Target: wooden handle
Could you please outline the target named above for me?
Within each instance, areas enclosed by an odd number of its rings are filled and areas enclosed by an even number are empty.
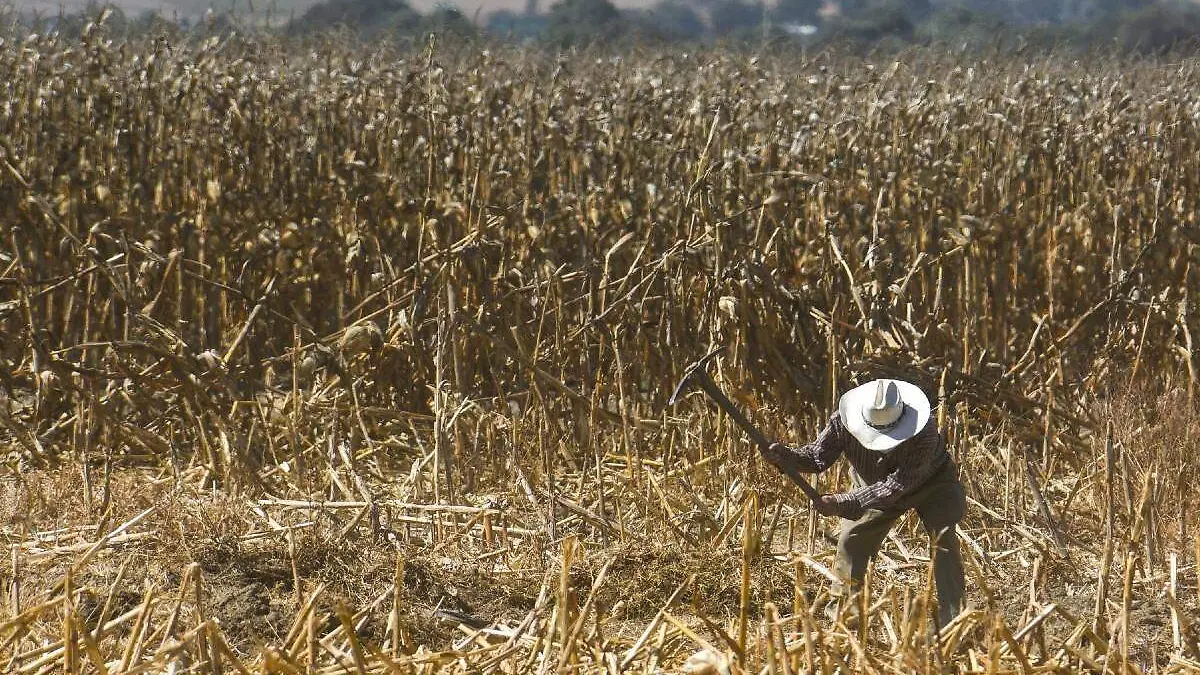
[[[720,409],[727,413],[750,438],[762,453],[770,444],[763,433],[745,417],[716,385],[705,371],[699,369],[694,376],[701,388],[716,404]],[[781,469],[782,472],[792,480],[811,501],[815,502],[819,500],[820,495],[812,486],[798,471]]]

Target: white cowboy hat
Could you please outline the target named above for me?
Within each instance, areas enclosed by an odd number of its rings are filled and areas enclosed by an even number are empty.
[[[880,379],[866,383],[847,392],[839,400],[839,411],[842,423],[858,442],[868,449],[885,453],[914,436],[924,428],[930,417],[930,402],[918,386],[899,380]]]

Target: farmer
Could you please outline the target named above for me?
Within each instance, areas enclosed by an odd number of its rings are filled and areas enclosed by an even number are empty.
[[[854,486],[849,492],[821,495],[813,506],[821,515],[842,517],[834,571],[839,580],[831,590],[834,600],[826,610],[835,617],[838,603],[859,607],[853,596],[861,587],[870,558],[875,555],[895,520],[913,508],[935,541],[934,570],[938,602],[937,624],[944,627],[961,610],[964,593],[964,579],[955,527],[965,513],[965,497],[955,466],[930,415],[930,403],[919,387],[903,381],[881,379],[857,387],[842,395],[837,411],[815,441],[797,449],[773,442],[763,451],[764,457],[784,472],[820,473],[830,468],[840,456],[845,456],[853,469]]]

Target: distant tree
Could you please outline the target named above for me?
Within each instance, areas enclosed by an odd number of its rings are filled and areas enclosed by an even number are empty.
[[[666,40],[688,40],[701,38],[707,29],[700,15],[688,4],[675,0],[663,0],[650,8],[636,12],[630,18],[645,30],[651,27]]]
[[[1190,4],[1179,3],[1175,5],[1155,4],[1124,12],[1119,15],[1115,36],[1116,44],[1124,50],[1146,54],[1160,53],[1183,48],[1194,50],[1200,46],[1200,8]]]
[[[839,15],[843,16],[853,15],[868,9],[873,0],[838,0],[836,3]]]
[[[463,38],[474,37],[477,33],[475,25],[456,7],[443,6],[436,8],[422,19],[417,27],[422,34],[435,33],[441,35]]]
[[[128,29],[130,33],[146,36],[179,36],[184,28],[179,24],[162,16],[158,11],[147,9],[139,13],[136,18],[130,20]]]
[[[546,35],[549,40],[563,46],[585,44],[609,40],[619,34],[622,22],[620,13],[610,0],[561,0],[550,7],[547,17]]]
[[[843,0],[840,13],[831,27],[830,34],[836,37],[862,43],[870,43],[885,39],[908,40],[914,38],[917,25],[928,17],[932,11],[931,0]]]
[[[991,46],[1012,32],[1012,28],[1003,15],[974,7],[964,1],[937,9],[917,27],[917,37],[923,42],[951,44],[972,47]]]
[[[486,27],[488,31],[498,36],[522,39],[530,39],[542,34],[546,27],[546,18],[541,15],[515,12],[508,10],[499,10],[489,15]]]
[[[1067,3],[1077,0],[1009,0],[1005,3],[995,3],[988,0],[972,0],[971,4],[972,8],[985,11],[992,9],[994,5],[999,5],[1011,20],[1018,24],[1034,24],[1055,23],[1063,21],[1068,13]]]
[[[825,4],[824,0],[778,0],[771,12],[771,16],[774,21],[782,23],[817,25],[820,21],[820,14]]]
[[[291,27],[292,32],[305,33],[320,31],[338,27],[344,27],[367,36],[374,36],[386,31],[394,31],[400,28],[407,30],[418,27],[422,18],[405,0],[325,0],[309,8]]]
[[[498,32],[502,32],[517,24],[523,15],[511,10],[504,9],[494,11],[487,15],[487,19],[485,25],[488,30],[495,30]]]
[[[902,13],[911,21],[922,19],[933,11],[935,3],[931,0],[839,0],[839,12],[841,16],[857,19],[867,19],[869,14],[882,12],[893,13]]]
[[[1060,20],[1066,22],[1089,22],[1111,20],[1123,13],[1142,10],[1158,4],[1155,0],[1061,0],[1062,12]],[[1151,10],[1145,16],[1149,17],[1169,15],[1169,10],[1159,13]]]
[[[747,2],[743,0],[721,0],[711,4],[709,20],[711,33],[719,37],[728,37],[760,30],[764,17],[764,6],[761,1]]]

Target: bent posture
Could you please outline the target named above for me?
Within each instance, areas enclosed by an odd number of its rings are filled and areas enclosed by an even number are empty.
[[[930,403],[919,387],[899,380],[876,380],[849,391],[840,398],[839,408],[815,441],[797,449],[775,442],[763,451],[764,457],[784,472],[820,473],[830,468],[839,457],[845,456],[853,469],[854,487],[849,492],[823,495],[813,506],[823,515],[840,516],[842,521],[834,572],[842,582],[834,585],[833,594],[845,604],[861,586],[870,558],[875,555],[894,522],[908,510],[915,509],[934,542],[934,572],[938,602],[938,624],[943,627],[961,610],[964,593],[963,571],[955,529],[965,512],[965,496],[954,464],[930,414]]]

